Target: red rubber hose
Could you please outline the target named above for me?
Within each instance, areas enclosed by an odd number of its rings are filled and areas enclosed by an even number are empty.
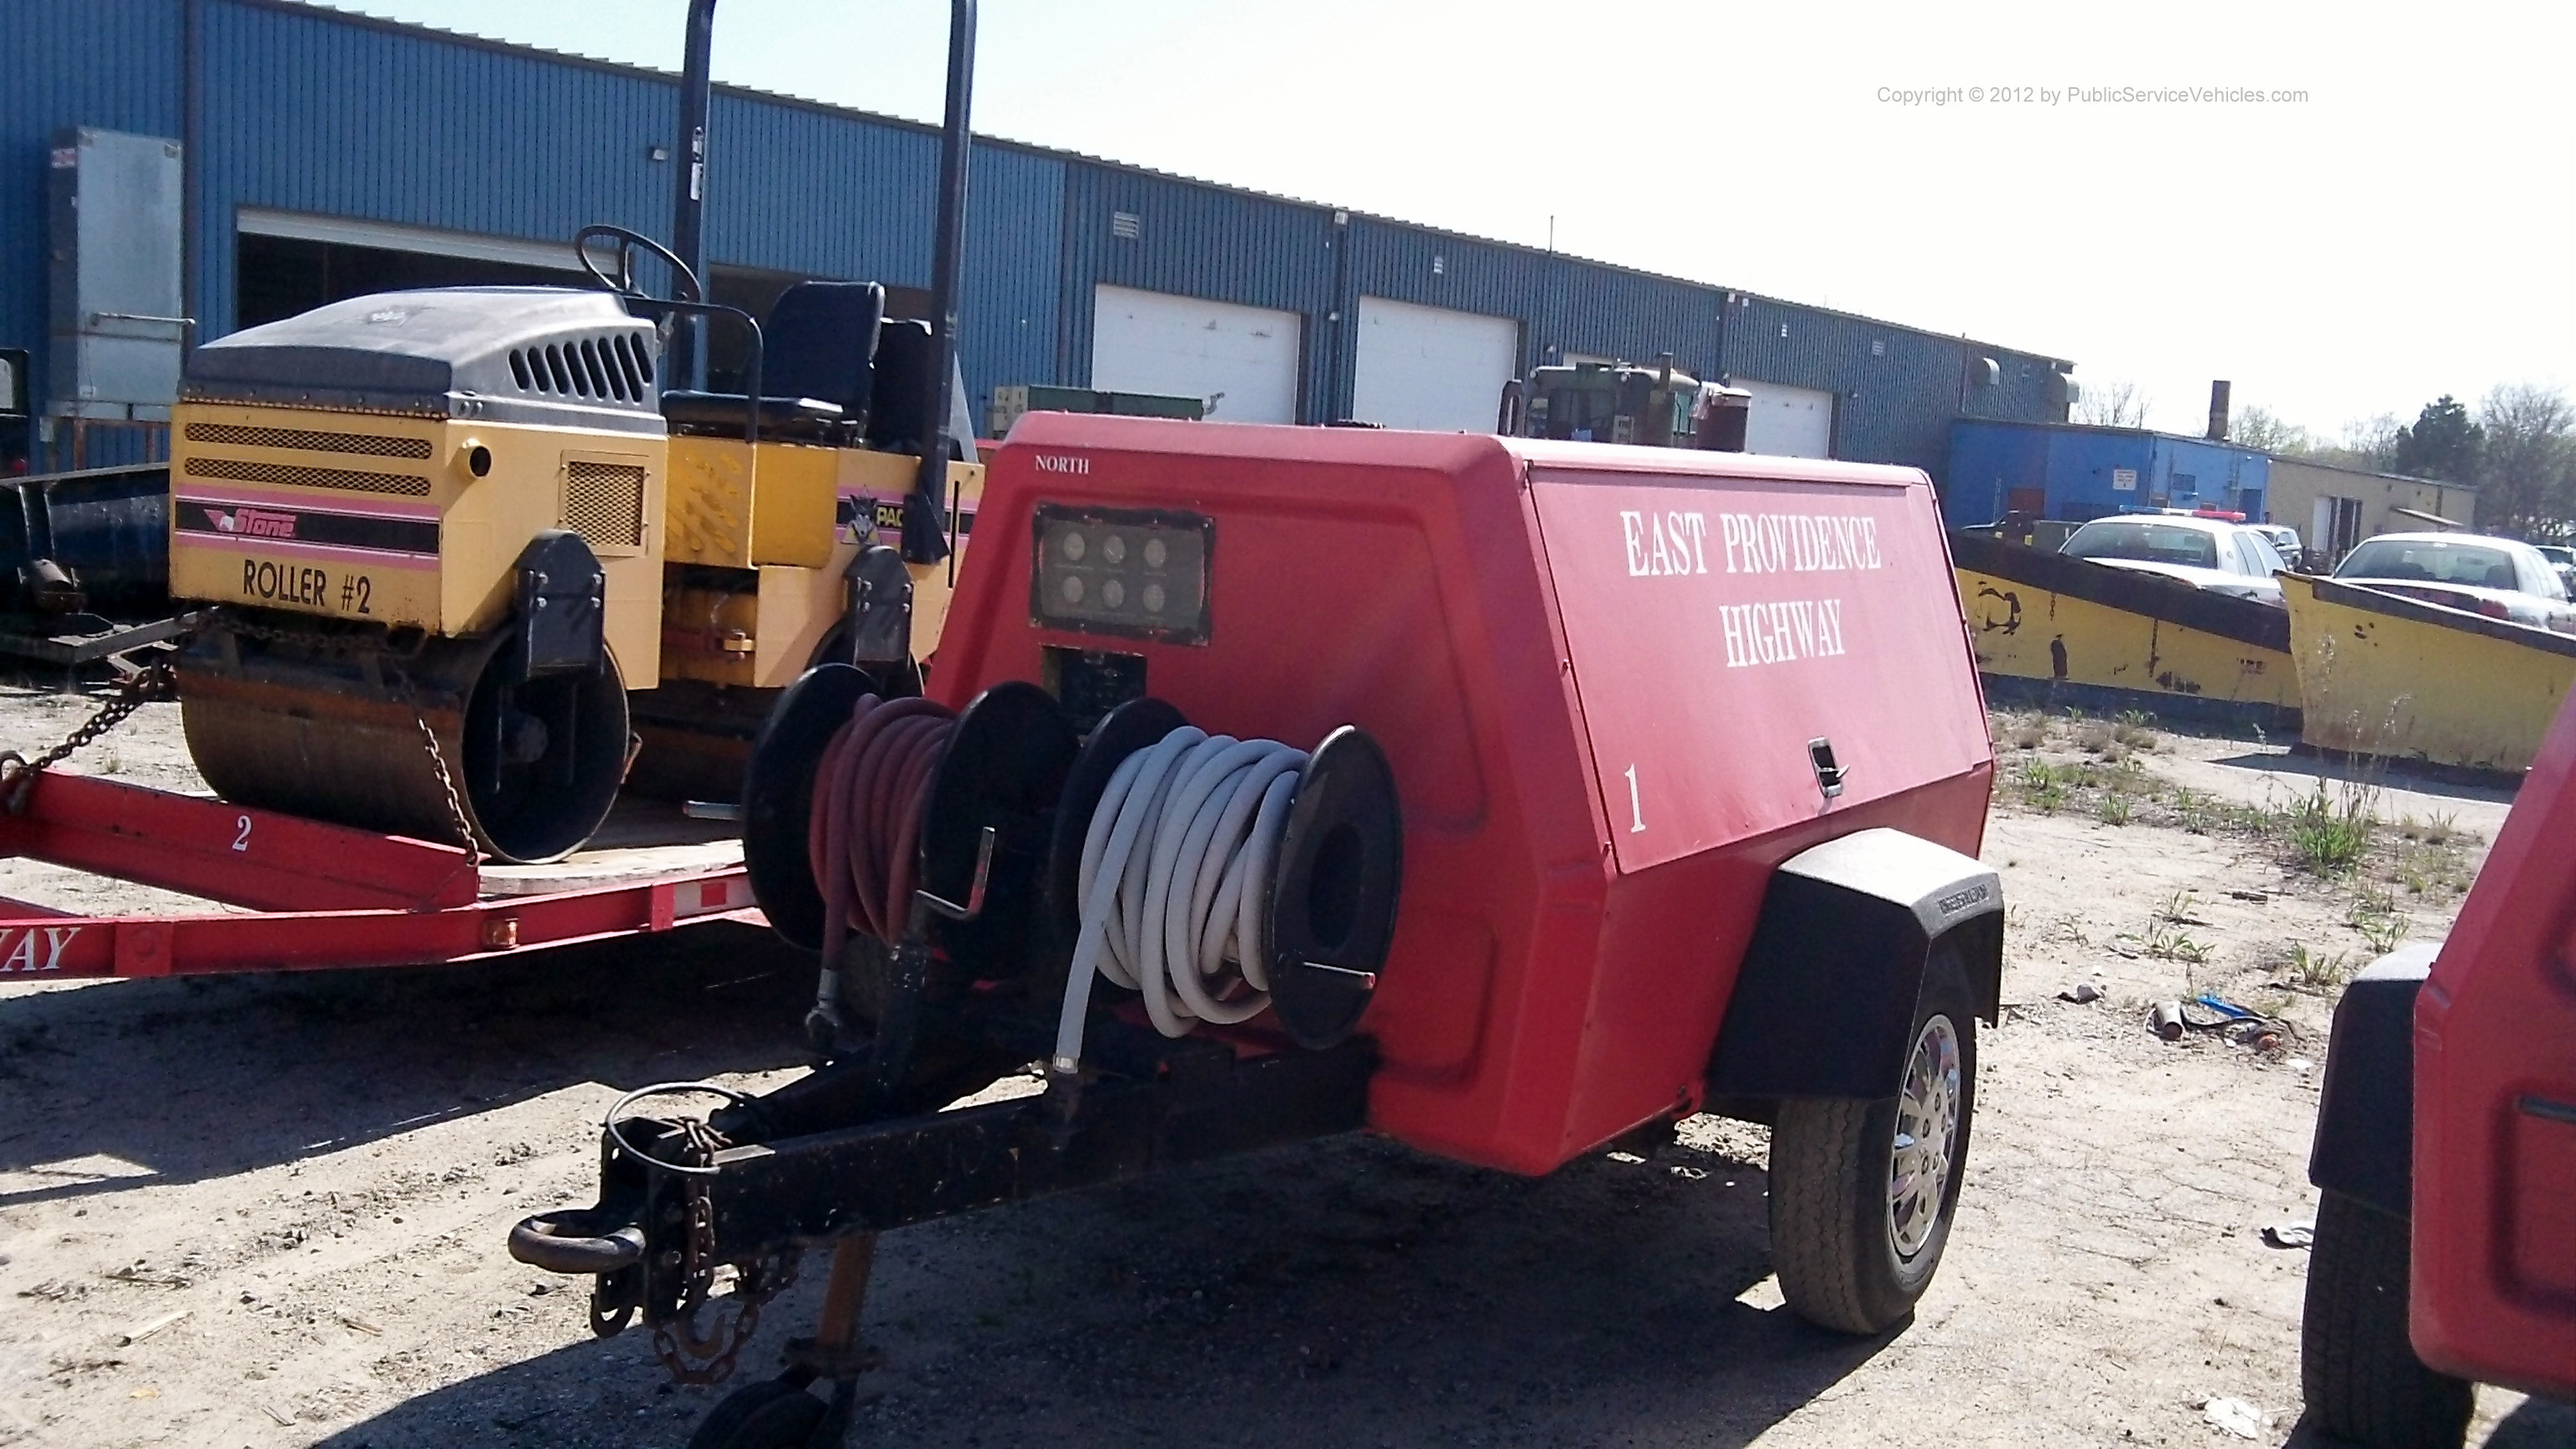
[[[927,792],[957,720],[954,711],[924,698],[885,700],[870,694],[860,697],[849,720],[830,738],[816,771],[816,800],[809,829],[809,863],[826,905],[824,954],[831,965],[848,931],[861,929],[891,944],[904,932],[916,884],[919,832]]]

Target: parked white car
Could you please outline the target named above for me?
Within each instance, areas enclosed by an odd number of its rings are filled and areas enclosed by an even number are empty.
[[[2576,547],[2561,545],[2536,544],[2532,545],[2553,568],[2568,591],[2572,600],[2576,600]]]
[[[2281,587],[2274,575],[2288,567],[2267,538],[2250,526],[2218,519],[2173,514],[2136,514],[2097,518],[2076,529],[2059,549],[2063,554],[2114,567],[2166,576],[2207,591],[2232,595],[2282,607]]]
[[[2271,543],[2286,565],[2293,569],[2304,569],[2304,547],[2297,531],[2286,525],[2267,523],[2254,524],[2248,523],[2248,527],[2261,534]]]
[[[2533,545],[2500,537],[2446,533],[2393,533],[2366,538],[2335,568],[2335,579],[2513,622],[2576,634],[2576,613],[2559,574]]]

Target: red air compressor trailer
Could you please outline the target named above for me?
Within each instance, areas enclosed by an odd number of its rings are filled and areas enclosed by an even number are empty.
[[[2003,915],[1998,878],[1976,861],[1992,770],[1985,716],[1930,483],[1912,469],[1487,437],[1197,424],[1031,414],[996,457],[926,701],[877,701],[847,669],[816,670],[782,700],[755,748],[744,808],[750,883],[774,926],[824,958],[812,1027],[830,1060],[810,1077],[698,1120],[611,1119],[598,1206],[530,1218],[511,1237],[523,1261],[596,1277],[594,1322],[612,1332],[641,1308],[675,1372],[706,1375],[728,1366],[734,1335],[696,1324],[720,1265],[756,1305],[803,1246],[836,1245],[821,1333],[793,1347],[788,1374],[727,1399],[695,1442],[729,1447],[834,1441],[863,1363],[856,1328],[874,1233],[970,1208],[1360,1127],[1441,1155],[1534,1175],[1707,1109],[1772,1123],[1771,1216],[1783,1296],[1811,1320],[1862,1333],[1900,1322],[1932,1276],[1960,1184],[1974,1094],[1975,1022],[1997,1012]],[[1043,1095],[945,1112],[938,1108],[1036,1059],[1050,1063]]]

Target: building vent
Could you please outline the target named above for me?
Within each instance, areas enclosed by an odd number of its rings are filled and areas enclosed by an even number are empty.
[[[432,491],[428,477],[342,470],[192,455],[185,459],[182,470],[187,477],[295,486],[348,492],[417,497],[427,497]]]
[[[1114,211],[1111,220],[1111,231],[1114,238],[1125,240],[1135,240],[1141,237],[1141,215],[1124,211]]]
[[[1874,358],[1883,358],[1886,353],[1886,345],[1883,339],[1873,339],[1870,348],[1870,355]]]
[[[646,473],[643,466],[574,459],[564,462],[562,525],[579,534],[595,550],[631,550],[641,547]]]
[[[428,439],[377,435],[192,422],[185,429],[185,438],[191,442],[238,447],[326,452],[421,460],[429,459],[433,447]]]
[[[1440,255],[1433,255],[1431,269],[1433,276],[1445,275],[1445,257]]]

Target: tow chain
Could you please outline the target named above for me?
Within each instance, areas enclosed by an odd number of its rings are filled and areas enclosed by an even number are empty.
[[[681,1291],[674,1313],[652,1325],[652,1341],[657,1357],[676,1383],[704,1386],[723,1382],[732,1374],[739,1353],[755,1334],[763,1307],[794,1280],[799,1256],[793,1248],[738,1266],[734,1290],[722,1300],[733,1308],[702,1332],[697,1322],[698,1310],[710,1303],[715,1270],[713,1208],[706,1174],[686,1176],[686,1237],[680,1258]],[[717,1152],[730,1144],[703,1119],[679,1123],[685,1146],[680,1156],[690,1167],[710,1167]]]
[[[441,791],[451,827],[458,843],[468,850],[470,858],[480,850],[442,747],[414,691],[408,671],[399,671],[396,676],[401,694],[410,709],[432,771]]]
[[[115,728],[145,704],[176,698],[176,673],[167,662],[151,664],[118,681],[113,696],[90,717],[58,743],[29,761],[14,751],[0,752],[0,806],[12,817],[23,816],[37,776]]]

